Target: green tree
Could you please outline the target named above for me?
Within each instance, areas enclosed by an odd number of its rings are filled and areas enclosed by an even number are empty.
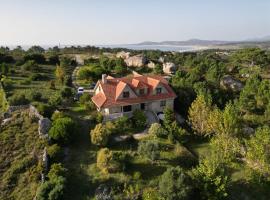
[[[98,124],[97,124],[93,130],[92,129],[90,133],[92,145],[93,144],[100,146],[106,146],[108,142],[110,132],[105,129],[107,128],[100,123]]]
[[[229,178],[225,169],[226,169],[224,165],[220,160],[220,157],[216,154],[211,154],[210,156],[204,159],[200,162],[198,167],[193,170],[193,177],[198,189],[200,190],[200,195],[202,199],[212,200],[216,200],[225,199],[228,195],[227,190],[229,179]]]
[[[140,155],[144,155],[146,158],[152,162],[158,159],[160,155],[160,146],[158,142],[157,141],[153,141],[149,140],[150,141],[142,141],[139,143],[138,152]]]
[[[190,194],[192,190],[191,181],[190,177],[186,174],[182,168],[178,167],[173,167],[175,168],[168,168],[163,174],[160,178],[159,185],[159,192],[161,196],[162,197],[167,200],[171,200],[180,199],[182,200],[190,198]]]
[[[264,126],[257,129],[255,133],[250,139],[246,141],[246,145],[247,149],[246,158],[251,167],[253,167],[255,171],[256,171],[263,176],[269,175],[270,173],[270,129],[268,126]]]
[[[150,127],[148,131],[149,134],[157,137],[163,137],[168,135],[167,131],[158,123],[153,123]]]
[[[133,123],[133,125],[136,129],[140,130],[145,128],[147,123],[147,119],[143,111],[139,110],[135,110],[133,113],[132,119]]]
[[[109,173],[110,171],[110,169],[113,163],[113,155],[112,151],[111,151],[107,148],[103,148],[99,150],[97,154],[97,167],[105,174]]]
[[[59,118],[54,121],[53,122],[52,126],[49,132],[49,136],[54,140],[60,143],[64,144],[70,142],[71,139],[73,134],[74,134],[76,126],[76,124],[72,119],[68,117],[63,117],[65,118]]]
[[[56,77],[61,84],[65,83],[64,82],[65,72],[64,68],[60,65],[58,65],[57,64],[55,73]]]
[[[166,130],[168,131],[170,128],[172,124],[175,120],[175,116],[174,112],[171,108],[167,107],[164,109],[164,125]]]
[[[204,96],[202,95],[198,95],[194,102],[192,103],[190,108],[189,109],[189,113],[188,117],[193,129],[196,133],[197,134],[201,136],[209,136],[209,131],[208,133],[207,128],[208,118],[211,111],[211,104],[207,102]]]
[[[48,180],[43,183],[39,188],[37,192],[37,196],[36,199],[39,200],[58,200],[63,199],[64,192],[65,188],[66,181],[65,174],[67,170],[60,164],[53,164],[48,174]]]

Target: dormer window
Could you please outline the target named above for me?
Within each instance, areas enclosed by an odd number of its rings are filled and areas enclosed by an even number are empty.
[[[139,92],[140,95],[144,95],[145,93],[144,89],[140,89]]]
[[[162,88],[156,88],[156,94],[161,94],[162,90]]]
[[[129,98],[130,94],[129,95],[129,91],[125,91],[124,93],[123,91],[123,98]]]

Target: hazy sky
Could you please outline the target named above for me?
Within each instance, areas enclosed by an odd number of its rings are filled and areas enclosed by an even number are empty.
[[[47,44],[54,45],[59,43],[64,44],[114,44],[135,43],[145,41],[184,40],[192,38],[228,40],[242,40],[270,35],[270,0],[0,0],[0,45],[35,44],[43,45]]]

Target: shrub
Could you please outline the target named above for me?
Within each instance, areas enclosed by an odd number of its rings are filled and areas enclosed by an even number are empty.
[[[188,199],[192,190],[190,178],[184,171],[183,169],[179,167],[174,167],[176,168],[170,168],[161,176],[159,184],[159,192],[161,196],[162,197],[167,200],[184,199]]]
[[[106,128],[105,128],[101,123],[97,124],[93,130],[92,129],[90,133],[92,145],[93,144],[100,146],[106,146],[106,145],[108,142],[108,140],[110,132],[106,130]]]
[[[80,103],[80,104],[84,105],[89,102],[91,101],[91,97],[89,93],[83,93],[80,97],[79,99]]]
[[[79,70],[78,75],[78,79],[82,80],[89,79],[90,78],[92,74],[90,70],[86,68],[83,68]]]
[[[139,129],[137,130],[141,130],[145,128],[146,126],[147,120],[145,115],[143,111],[139,110],[135,110],[133,113],[133,115],[132,119],[134,128]]]
[[[62,99],[60,95],[58,94],[54,94],[52,97],[51,95],[48,101],[51,106],[55,106],[55,107],[61,104],[62,103]]]
[[[30,94],[29,95],[30,100],[33,101],[40,101],[42,97],[42,94],[39,92],[35,90],[31,90]]]
[[[73,96],[73,91],[71,87],[64,87],[61,91],[61,97],[64,98],[69,98]]]
[[[66,181],[66,177],[65,179],[64,175],[67,170],[64,168],[63,168],[61,164],[53,164],[51,167],[51,169],[48,174],[48,178],[50,179],[46,181],[39,187],[36,198],[38,200],[56,200],[63,199],[64,192]]]
[[[160,138],[161,137],[167,136],[168,133],[167,132],[159,123],[155,123],[150,126],[152,127],[150,127],[148,132],[149,134]]]
[[[59,111],[55,111],[52,115],[51,119],[54,121],[57,119],[62,118],[66,117],[65,116],[65,114],[64,113]]]
[[[37,71],[39,67],[38,67],[37,63],[33,60],[29,60],[25,62],[23,66],[23,69],[29,71]]]
[[[29,104],[29,100],[26,98],[24,94],[15,94],[9,98],[9,104],[13,106],[21,105],[25,105]]]
[[[65,144],[69,142],[70,142],[71,139],[73,134],[76,127],[76,125],[74,121],[70,118],[69,117],[65,117],[63,118],[59,118],[54,121],[51,128],[49,132],[49,136],[54,140],[60,143],[64,143]]]
[[[108,173],[109,171],[110,166],[112,159],[113,156],[112,151],[111,151],[107,148],[103,148],[99,150],[97,154],[97,167],[104,173]]]
[[[132,125],[129,120],[128,117],[124,116],[123,117],[119,117],[115,122],[116,129],[118,133],[122,134],[128,132],[130,132],[132,129]]]
[[[43,103],[38,103],[37,105],[37,109],[41,115],[44,115],[42,116],[50,118],[53,113],[55,109],[55,108],[54,106]]]
[[[142,199],[145,200],[155,200],[159,199],[159,195],[157,189],[153,188],[146,188],[143,190]]]
[[[43,81],[48,79],[49,78],[45,75],[39,73],[35,73],[31,75],[30,78],[31,81]]]
[[[98,123],[102,123],[103,119],[103,116],[99,111],[96,116],[96,122]]]
[[[158,142],[157,141],[153,141],[149,140],[150,141],[142,141],[139,143],[138,152],[141,155],[143,155],[152,162],[158,159],[160,155],[160,146]]]
[[[61,147],[56,144],[52,144],[54,145],[49,146],[47,149],[48,154],[50,158],[54,162],[60,161],[62,156],[62,152]]]

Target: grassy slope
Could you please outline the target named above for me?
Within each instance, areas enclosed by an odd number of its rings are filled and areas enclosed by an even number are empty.
[[[15,73],[10,77],[13,83],[12,88],[8,91],[7,91],[9,95],[34,90],[41,92],[43,97],[47,99],[54,94],[60,87],[61,86],[56,83],[58,82],[55,82],[56,86],[56,90],[49,89],[49,81],[51,80],[55,80],[55,66],[49,65],[39,65],[39,70],[35,73],[43,74],[41,75],[47,76],[47,80],[37,81],[32,81],[28,84],[27,81],[31,75],[35,74],[34,73],[29,71],[25,71],[22,67],[17,67]]]
[[[27,112],[16,112],[13,116],[13,120],[8,125],[3,127],[0,134],[0,180],[0,199],[16,199],[31,200],[35,196],[36,190],[40,182],[40,169],[39,161],[42,154],[43,149],[45,145],[45,142],[39,139],[37,130],[38,128],[37,121],[30,119]]]

